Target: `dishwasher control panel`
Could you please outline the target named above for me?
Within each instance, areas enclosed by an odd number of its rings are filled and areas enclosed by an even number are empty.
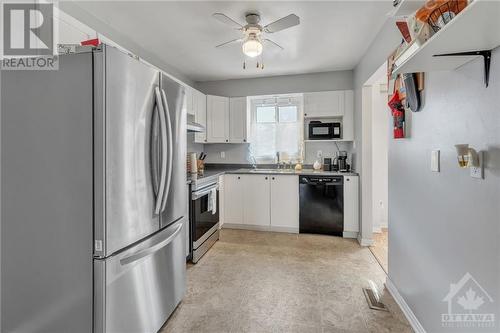
[[[299,182],[302,184],[343,184],[343,176],[301,176]]]

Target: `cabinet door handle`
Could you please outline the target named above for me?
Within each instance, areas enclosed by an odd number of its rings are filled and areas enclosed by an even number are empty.
[[[275,180],[275,177],[272,177],[272,180]]]
[[[239,175],[237,178],[237,179],[241,179]]]
[[[246,142],[248,140],[244,139],[243,142]]]
[[[266,176],[265,179],[266,180],[269,178]]]
[[[349,177],[348,179],[347,177],[346,181],[350,181]]]

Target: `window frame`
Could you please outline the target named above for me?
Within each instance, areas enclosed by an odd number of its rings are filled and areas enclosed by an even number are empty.
[[[302,162],[304,159],[304,125],[303,106],[304,108],[303,94],[282,94],[284,95],[260,96],[249,96],[250,114],[250,135],[252,139],[250,140],[249,153],[250,160],[258,164],[263,164],[276,163],[276,152],[271,156],[255,156],[252,147],[253,142],[255,142],[254,137],[255,126],[258,124],[275,124],[277,127],[280,124],[297,124],[298,146],[297,153],[291,156],[289,160]],[[263,122],[257,123],[257,106],[274,106],[275,110],[275,122]],[[297,106],[297,120],[294,122],[279,122],[279,107],[289,106],[293,105]]]

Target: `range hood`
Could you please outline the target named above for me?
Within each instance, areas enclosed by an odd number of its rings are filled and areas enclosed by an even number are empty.
[[[205,132],[205,130],[204,126],[195,122],[187,120],[187,132]]]

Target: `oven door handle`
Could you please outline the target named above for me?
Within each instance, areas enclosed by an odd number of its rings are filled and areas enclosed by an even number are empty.
[[[218,189],[218,184],[216,184],[209,187],[192,193],[192,200],[196,200],[211,192],[214,189]]]

